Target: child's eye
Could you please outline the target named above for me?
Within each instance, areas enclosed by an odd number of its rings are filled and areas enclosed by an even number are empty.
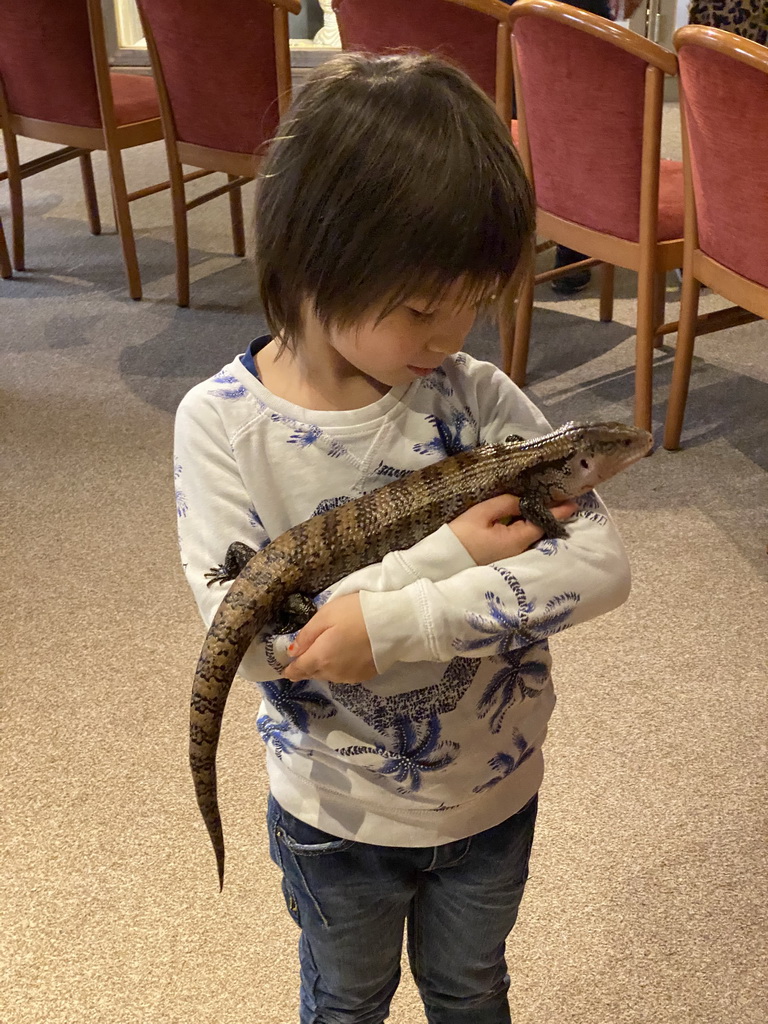
[[[426,311],[416,309],[412,307],[406,307],[407,311],[417,320],[422,320],[430,318],[433,314],[433,313]]]

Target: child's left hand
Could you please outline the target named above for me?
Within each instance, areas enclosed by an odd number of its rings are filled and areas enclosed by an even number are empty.
[[[283,677],[291,681],[313,678],[344,684],[355,684],[369,680],[377,674],[359,596],[355,593],[340,597],[323,606],[300,631],[288,652],[294,660],[283,671]]]

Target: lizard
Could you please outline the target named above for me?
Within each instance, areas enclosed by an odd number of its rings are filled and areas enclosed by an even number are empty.
[[[527,440],[513,434],[500,443],[484,444],[445,458],[296,525],[257,551],[241,543],[230,544],[223,564],[207,574],[209,584],[234,581],[219,606],[204,641],[194,677],[190,707],[189,759],[198,803],[216,855],[220,892],[223,888],[225,847],[217,797],[216,754],[225,705],[236,671],[250,643],[267,626],[286,633],[302,627],[316,610],[311,598],[354,571],[381,560],[388,552],[409,547],[479,502],[505,493],[519,497],[520,516],[540,526],[547,538],[567,537],[567,528],[553,516],[548,507],[581,496],[646,455],[653,445],[648,431],[614,422],[585,424],[569,423],[547,434]]]

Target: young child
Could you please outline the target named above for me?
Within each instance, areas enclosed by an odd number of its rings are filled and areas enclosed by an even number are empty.
[[[300,928],[301,1024],[382,1024],[398,982],[405,923],[410,963],[431,1024],[498,1024],[509,1021],[504,943],[514,924],[525,885],[543,768],[542,747],[554,702],[547,637],[618,606],[628,596],[629,570],[619,537],[599,500],[592,495],[554,510],[559,519],[572,518],[565,541],[542,540],[541,530],[519,518],[516,498],[502,497],[477,506],[406,551],[393,552],[318,596],[319,611],[296,636],[261,636],[247,652],[240,674],[260,685],[263,697],[257,727],[266,745],[271,794],[268,815],[271,855],[281,869],[287,909]],[[225,593],[205,578],[235,540],[258,549],[293,525],[448,455],[514,434],[534,436],[550,429],[542,415],[499,369],[460,352],[478,311],[507,304],[516,268],[531,252],[534,202],[509,136],[488,100],[463,73],[431,56],[345,54],[315,71],[287,113],[260,176],[255,220],[260,294],[272,332],[184,397],[176,420],[176,470],[181,552],[186,575],[207,624]]]

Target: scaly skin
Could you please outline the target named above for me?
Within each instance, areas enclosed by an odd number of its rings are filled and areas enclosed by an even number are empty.
[[[647,454],[653,441],[647,432],[618,423],[569,424],[547,435],[526,442],[514,437],[501,444],[487,445],[446,458],[288,530],[256,554],[246,564],[223,599],[205,639],[193,682],[190,715],[190,761],[198,803],[215,849],[221,890],[224,876],[224,842],[218,805],[215,760],[225,703],[238,666],[254,637],[280,617],[292,595],[314,596],[356,570],[381,560],[389,551],[407,549],[478,502],[506,493],[519,496],[524,517],[540,525],[548,537],[565,536],[567,531],[546,509],[590,490]]]

